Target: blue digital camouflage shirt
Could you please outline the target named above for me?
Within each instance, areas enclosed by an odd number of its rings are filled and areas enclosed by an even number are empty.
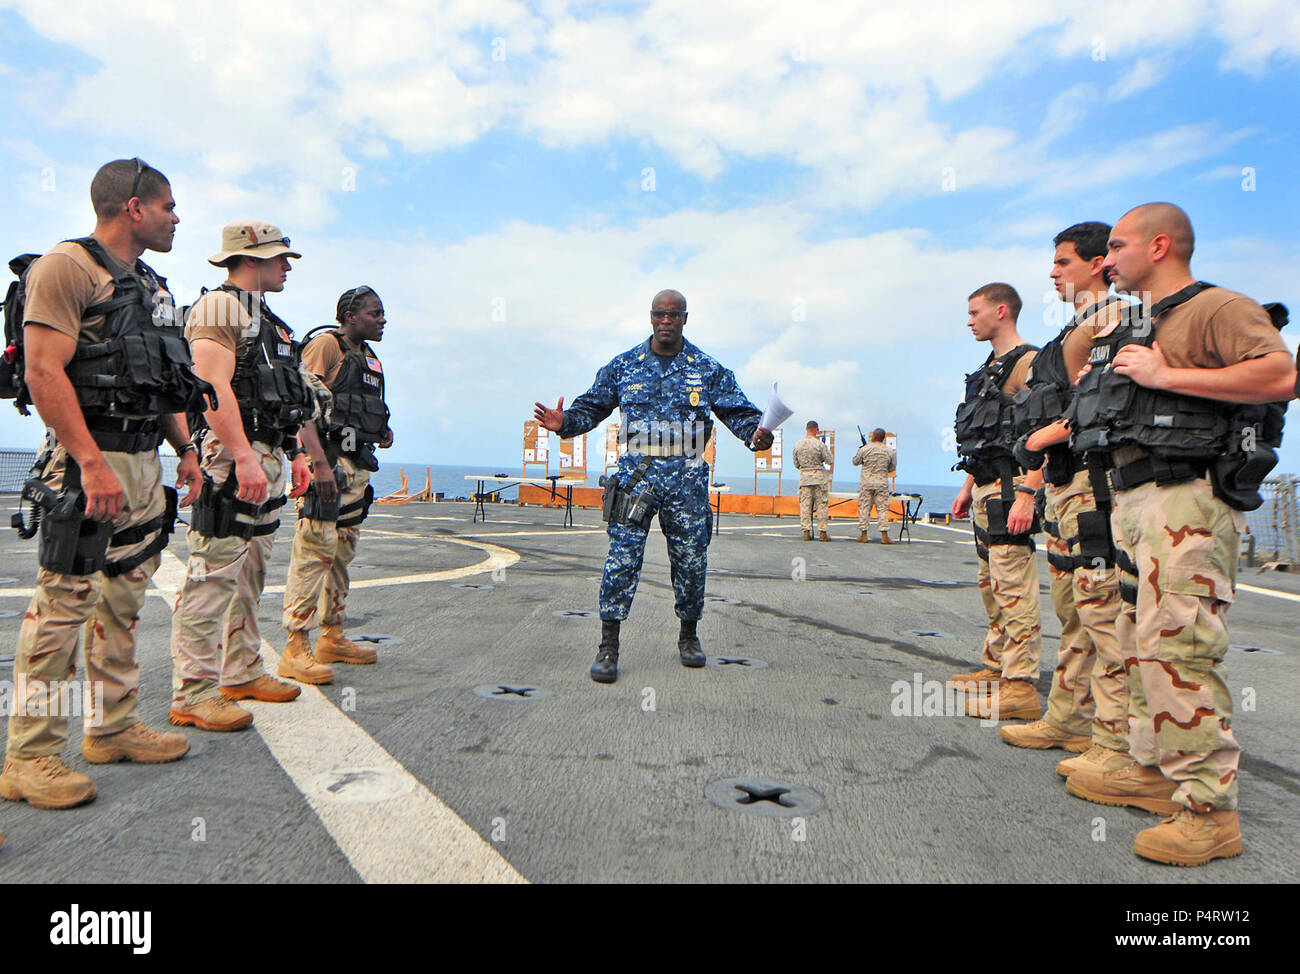
[[[653,437],[664,432],[665,424],[689,437],[694,430],[697,443],[695,454],[700,456],[712,427],[711,413],[716,415],[749,448],[763,414],[741,391],[733,373],[687,340],[666,371],[662,369],[647,340],[616,357],[600,369],[591,388],[566,407],[559,437],[566,438],[588,432],[618,408],[621,412],[620,436],[627,438],[631,454],[639,437]]]

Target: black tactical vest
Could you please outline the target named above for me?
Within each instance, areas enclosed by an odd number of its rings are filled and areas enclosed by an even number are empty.
[[[1149,315],[1142,305],[1126,309],[1121,323],[1109,334],[1095,339],[1090,354],[1091,371],[1080,381],[1068,416],[1072,427],[1071,446],[1076,452],[1109,455],[1118,447],[1135,444],[1151,455],[1164,460],[1207,461],[1222,453],[1228,441],[1230,418],[1238,407],[1228,403],[1147,388],[1114,371],[1111,365],[1120,348],[1128,344],[1153,345],[1156,318],[1213,285],[1197,282],[1155,304]]]
[[[274,446],[295,435],[303,422],[311,415],[313,402],[312,394],[300,371],[302,346],[293,339],[292,329],[269,309],[263,298],[254,306],[255,296],[232,285],[224,284],[217,288],[233,295],[252,316],[254,332],[245,340],[231,379],[232,392],[239,404],[244,430],[250,441],[261,441]],[[192,425],[196,425],[202,420],[199,416]]]
[[[1014,461],[1012,453],[1016,438],[1013,403],[1002,394],[1002,389],[1019,359],[1035,347],[1023,343],[996,359],[992,352],[981,368],[966,376],[966,396],[957,410],[954,426],[959,455],[963,458],[956,467],[966,470],[985,482],[996,478],[1000,473],[988,474],[991,468]]]
[[[335,379],[329,386],[333,396],[333,404],[327,438],[338,448],[340,455],[347,456],[367,469],[378,469],[374,457],[374,445],[387,439],[389,412],[384,399],[384,376],[378,358],[366,342],[355,348],[351,347],[338,328],[328,332],[338,344],[344,358]]]
[[[66,371],[85,417],[121,416],[144,417],[203,409],[205,396],[211,400],[213,387],[193,374],[189,348],[164,279],[138,259],[132,272],[115,270],[118,265],[92,236],[69,241],[81,246],[114,277],[112,297],[83,311],[83,318],[105,315],[104,341],[78,344]]]
[[[1105,301],[1094,304],[1082,312],[1075,314],[1058,336],[1041,348],[1031,364],[1025,388],[1015,396],[1015,420],[1017,437],[1036,431],[1061,419],[1070,404],[1073,376],[1068,373],[1064,357],[1064,343],[1079,323],[1119,299],[1112,296]],[[1046,482],[1059,486],[1068,482],[1082,466],[1066,442],[1046,447],[1043,474]]]

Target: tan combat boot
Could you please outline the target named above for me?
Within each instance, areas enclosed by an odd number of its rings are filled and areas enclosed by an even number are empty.
[[[1214,858],[1238,856],[1243,850],[1237,810],[1226,810],[1198,813],[1181,806],[1179,811],[1158,825],[1138,832],[1132,850],[1138,855],[1158,862],[1181,866],[1202,866]]]
[[[977,684],[976,693],[967,699],[966,712],[968,716],[998,721],[1016,719],[1036,720],[1042,716],[1042,710],[1036,686],[1029,680],[1002,680],[982,686]],[[967,694],[971,693],[971,687],[966,685]]]
[[[300,695],[301,688],[292,684],[282,682],[264,674],[252,680],[241,684],[220,687],[220,692],[225,699],[233,701],[249,699],[276,703],[292,701]]]
[[[882,532],[881,537],[881,543],[886,544],[893,544],[895,543],[892,539],[886,532]]]
[[[1172,799],[1178,783],[1169,780],[1157,767],[1145,767],[1131,760],[1127,765],[1117,770],[1104,772],[1084,770],[1077,770],[1067,778],[1067,791],[1076,796],[1096,803],[1111,806],[1134,806],[1157,814],[1174,815],[1184,807]]]
[[[861,543],[869,543],[869,539],[866,532],[861,532],[856,540]]]
[[[280,677],[314,685],[332,683],[334,676],[332,668],[317,661],[311,653],[306,631],[296,630],[290,633],[276,673]]]
[[[192,705],[187,705],[183,701],[174,701],[169,712],[169,722],[179,726],[193,726],[201,730],[220,732],[236,731],[245,728],[253,723],[255,715],[222,696],[217,696],[202,700]]]
[[[1082,753],[1090,747],[1090,736],[1071,734],[1057,728],[1044,718],[1029,724],[1009,725],[999,729],[999,735],[1007,743],[1021,748],[1042,749],[1062,748],[1075,753]]]
[[[90,778],[67,767],[59,754],[52,754],[30,759],[21,759],[10,756],[6,757],[3,772],[0,776],[0,796],[11,801],[25,800],[34,807],[42,809],[59,809],[73,807],[93,800],[97,794],[96,786]]]
[[[949,678],[948,684],[955,687],[965,687],[970,684],[972,693],[978,684],[987,684],[1001,680],[1001,671],[984,668],[973,673],[967,674],[956,674]]]
[[[127,761],[142,763],[166,763],[180,759],[190,750],[190,744],[185,735],[174,732],[162,732],[152,729],[140,721],[120,732],[103,736],[84,736],[82,744],[82,755],[89,763],[100,764]]]
[[[1063,777],[1067,778],[1077,771],[1083,770],[1104,772],[1118,770],[1128,765],[1133,760],[1128,753],[1114,750],[1095,743],[1080,756],[1061,760],[1056,766],[1056,772]]]
[[[827,542],[831,541],[831,539],[827,532],[828,531],[821,531],[818,541]]]
[[[803,530],[803,541],[812,541],[812,536],[811,531],[807,530]]]
[[[344,636],[340,625],[328,625],[323,627],[322,633],[314,648],[313,654],[320,663],[372,664],[378,659],[376,649],[356,645]]]

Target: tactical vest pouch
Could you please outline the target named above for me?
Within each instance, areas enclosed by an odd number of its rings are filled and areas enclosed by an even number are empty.
[[[1245,512],[1256,510],[1263,504],[1260,488],[1264,480],[1277,464],[1278,458],[1276,451],[1269,445],[1256,441],[1255,450],[1248,452],[1237,450],[1223,454],[1210,463],[1209,473],[1214,495],[1234,509]]]
[[[299,516],[315,520],[330,522],[338,522],[340,515],[341,494],[347,478],[341,469],[334,467],[334,473],[337,489],[334,499],[329,502],[322,500],[313,483],[303,497],[303,503]]]
[[[44,509],[40,520],[38,562],[41,568],[58,573],[83,576],[96,574],[103,569],[113,531],[111,522],[94,521],[85,517],[85,497],[81,490],[74,488],[57,493],[34,477],[24,486],[23,497]]]

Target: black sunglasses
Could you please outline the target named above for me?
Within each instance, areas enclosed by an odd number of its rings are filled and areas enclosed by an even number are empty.
[[[345,316],[353,311],[358,300],[366,294],[378,295],[372,287],[363,285],[353,289],[347,305],[344,312]],[[288,243],[286,238],[285,244],[287,247]]]
[[[128,201],[137,196],[142,176],[145,171],[151,170],[152,167],[145,163],[138,157],[133,157],[136,169],[131,191],[128,197]]]
[[[291,246],[290,238],[286,236],[281,238],[262,240],[256,243],[251,243],[246,245],[241,249],[255,249],[270,244],[279,243],[286,247]]]

